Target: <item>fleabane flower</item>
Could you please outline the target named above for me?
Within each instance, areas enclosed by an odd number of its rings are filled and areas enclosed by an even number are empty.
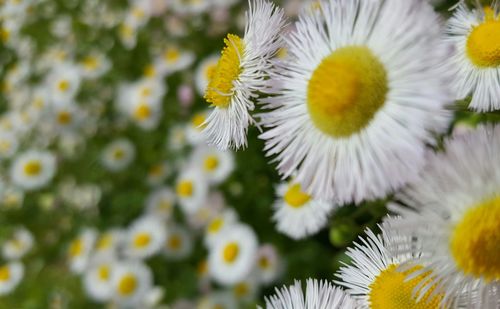
[[[11,178],[14,184],[25,190],[34,190],[39,189],[47,185],[51,181],[55,174],[56,170],[56,158],[52,153],[45,151],[30,150],[20,154],[15,158],[10,171]]]
[[[445,295],[447,302],[462,296],[468,307],[481,308],[498,308],[500,277],[499,249],[500,243],[500,162],[497,157],[500,150],[500,127],[483,126],[473,131],[457,136],[445,143],[446,152],[429,154],[427,165],[421,174],[420,178],[395,197],[410,208],[395,205],[393,209],[403,216],[402,222],[392,226],[397,232],[418,239],[422,244],[422,255],[414,261],[427,267],[421,271],[432,270],[434,274],[428,284],[436,284]]]
[[[68,247],[67,253],[69,265],[72,272],[79,274],[83,273],[88,265],[91,254],[94,248],[95,242],[97,237],[97,233],[94,229],[88,228],[84,228],[77,237],[72,240]]]
[[[136,308],[143,302],[146,295],[152,289],[153,281],[152,271],[143,263],[139,261],[125,261],[116,264],[113,268],[111,280],[112,292],[112,298],[117,302],[124,307]]]
[[[113,172],[117,172],[122,170],[126,168],[134,160],[136,152],[134,144],[129,140],[124,138],[120,138],[113,141],[104,148],[101,158],[101,161],[104,167],[109,170]]]
[[[160,187],[151,192],[147,197],[145,205],[147,214],[164,220],[168,220],[172,216],[176,199],[176,195],[170,188],[166,187]]]
[[[188,229],[183,226],[176,224],[170,224],[168,228],[168,233],[165,243],[163,247],[163,253],[167,259],[176,260],[181,260],[187,257],[191,254],[193,247],[193,242],[192,237]]]
[[[167,235],[166,225],[164,221],[152,216],[145,216],[134,221],[126,232],[125,241],[125,246],[124,250],[126,255],[131,258],[147,258],[159,252],[165,242]]]
[[[206,121],[206,126],[203,131],[208,143],[214,145],[223,150],[230,148],[240,148],[246,146],[246,136],[249,125],[254,122],[250,113],[254,108],[253,100],[257,97],[258,93],[268,88],[265,78],[272,68],[271,59],[282,45],[282,41],[279,35],[285,24],[284,11],[266,0],[251,0],[246,15],[246,26],[243,38],[229,33],[224,41],[225,45],[220,58],[208,83],[205,94],[206,101],[214,108]]]
[[[471,11],[463,1],[459,3],[453,15],[447,22],[447,35],[445,39],[454,45],[456,52],[450,60],[454,80],[451,84],[457,99],[463,99],[470,95],[471,99],[469,108],[480,112],[491,111],[500,109],[500,1],[493,0],[490,6],[478,7]]]
[[[83,277],[83,287],[88,296],[93,300],[101,303],[110,300],[112,293],[112,288],[111,281],[113,274],[113,268],[118,261],[112,256],[105,256],[99,255],[99,256],[92,258],[90,264]]]
[[[277,62],[278,69],[271,75],[274,95],[261,100],[270,111],[261,114],[261,124],[267,129],[260,137],[266,141],[265,150],[268,156],[276,156],[278,170],[285,178],[293,175],[304,191],[322,200],[336,200],[341,204],[382,197],[414,179],[424,164],[423,153],[427,144],[434,143],[434,133],[443,131],[449,126],[450,114],[445,107],[450,101],[447,71],[441,66],[449,49],[440,40],[441,29],[438,16],[429,4],[423,1],[376,0],[372,1],[346,0],[320,1],[320,8],[301,15],[295,29],[286,37],[288,56]]]
[[[16,262],[11,262],[0,266],[0,295],[6,295],[11,293],[19,284],[24,276],[24,267],[22,263]]]
[[[32,248],[34,243],[34,239],[32,233],[24,227],[22,227],[15,230],[12,237],[5,242],[2,247],[2,253],[5,258],[11,260],[15,260],[20,259],[26,255]]]
[[[222,183],[229,177],[235,166],[234,157],[233,153],[229,151],[221,151],[214,147],[204,146],[200,146],[194,151],[192,159],[193,164],[197,165],[209,183],[216,185]]]

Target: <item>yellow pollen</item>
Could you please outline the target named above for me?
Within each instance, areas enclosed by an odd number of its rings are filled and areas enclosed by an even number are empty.
[[[137,18],[140,19],[141,19],[145,16],[145,12],[141,8],[137,8],[137,7],[132,10],[132,15]]]
[[[5,282],[10,280],[11,276],[10,271],[10,267],[9,269],[8,265],[3,265],[5,266],[0,267],[0,282]]]
[[[164,54],[164,58],[166,62],[171,63],[175,62],[176,61],[180,58],[180,51],[175,48],[169,48]]]
[[[193,185],[192,181],[187,180],[179,182],[176,188],[177,194],[181,197],[185,197],[183,198],[190,197],[191,197],[193,193]]]
[[[499,261],[500,245],[500,196],[495,198],[488,200],[468,210],[454,228],[450,241],[450,248],[457,267],[466,274],[478,278],[483,278],[487,281],[496,280],[500,280],[500,265]]]
[[[201,114],[197,114],[192,118],[191,122],[194,128],[201,130],[205,127],[204,123],[206,119],[205,114],[203,114],[199,113]]]
[[[109,266],[105,265],[103,265],[99,267],[98,272],[98,276],[101,281],[108,281],[110,276],[110,271]]]
[[[62,111],[58,113],[57,118],[57,122],[62,125],[66,125],[70,123],[72,119],[72,114],[66,111]]]
[[[101,236],[96,246],[98,250],[105,250],[110,248],[112,244],[113,238],[111,234],[103,234],[105,235]]]
[[[207,157],[204,162],[204,167],[205,171],[212,172],[217,169],[217,168],[219,165],[219,161],[217,156],[211,155]]]
[[[119,160],[123,159],[125,155],[125,151],[123,149],[119,148],[118,148],[114,150],[112,155],[115,160]]]
[[[237,36],[229,33],[227,37],[224,41],[225,45],[212,77],[209,81],[205,94],[206,101],[219,108],[228,108],[234,91],[234,84],[241,72],[241,58],[244,54],[245,48],[243,40]]]
[[[216,233],[220,230],[224,223],[224,220],[220,217],[216,217],[218,218],[213,219],[209,225],[208,228],[208,232],[211,233]]]
[[[134,238],[133,243],[134,247],[141,249],[146,247],[150,244],[151,240],[151,237],[149,233],[138,233]]]
[[[307,104],[309,114],[315,126],[324,133],[335,138],[345,138],[357,133],[367,126],[384,103],[388,90],[387,74],[383,65],[367,47],[361,46],[348,46],[336,50],[322,61],[313,73],[308,85],[308,93]]]
[[[65,80],[61,80],[57,85],[58,89],[62,92],[66,92],[69,89],[70,85],[69,81]]]
[[[205,69],[205,76],[207,80],[211,80],[214,75],[217,67],[217,63],[212,63],[208,65],[207,66]]]
[[[152,113],[151,109],[148,104],[142,103],[135,108],[133,116],[134,116],[134,118],[140,121],[146,120],[146,119],[150,118]]]
[[[239,246],[237,243],[233,242],[227,244],[224,249],[223,252],[223,261],[229,264],[234,262],[237,258],[239,253]]]
[[[137,281],[136,277],[132,274],[128,274],[124,276],[123,276],[119,282],[118,285],[118,293],[124,296],[128,296],[134,292],[136,290],[137,286]]]
[[[294,208],[299,208],[303,206],[309,201],[311,197],[306,193],[301,190],[301,188],[300,184],[294,184],[288,187],[288,189],[284,196],[284,199],[286,203],[290,206]]]
[[[99,64],[99,62],[97,58],[93,56],[87,56],[82,62],[84,67],[88,70],[94,70],[98,68]]]
[[[180,236],[175,234],[169,237],[167,245],[168,247],[169,248],[173,250],[178,250],[180,249],[182,244],[182,240]]]
[[[77,239],[76,239],[70,244],[69,251],[69,256],[72,258],[79,256],[83,253],[84,249],[84,242],[79,238]]]
[[[414,289],[418,284],[424,280],[428,280],[429,273],[425,273],[410,280],[406,281],[406,277],[413,272],[423,268],[420,266],[416,266],[406,271],[402,272],[398,271],[397,265],[393,264],[381,272],[370,285],[369,300],[371,309],[398,309],[402,308],[423,309],[438,309],[443,298],[442,294],[430,296],[436,286],[431,287],[423,296],[418,303],[415,296],[419,293],[414,293]]]
[[[491,67],[496,67],[500,66],[500,17],[495,15],[494,11],[488,6],[485,10],[485,17],[484,22],[473,28],[468,37],[466,47],[466,51],[469,58],[474,65],[484,68]]]
[[[276,56],[278,59],[282,59],[282,60],[286,58],[288,55],[288,49],[284,47],[280,47],[282,48],[279,48],[277,53]]]
[[[37,176],[41,173],[42,169],[42,165],[41,165],[40,161],[35,160],[31,160],[24,165],[24,173],[29,176]]]
[[[125,38],[125,39],[129,39],[132,38],[135,33],[133,28],[126,24],[122,24],[119,31],[120,31],[121,36]]]

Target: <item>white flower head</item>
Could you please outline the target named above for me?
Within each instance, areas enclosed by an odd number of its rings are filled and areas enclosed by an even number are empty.
[[[81,75],[79,69],[74,64],[68,63],[63,63],[63,64],[56,66],[48,76],[48,82],[49,88],[51,92],[53,100],[60,101],[64,101],[73,99],[79,91],[81,79]]]
[[[24,276],[24,267],[22,263],[16,262],[11,262],[0,266],[0,295],[6,295],[11,293],[20,283]]]
[[[382,197],[415,178],[424,163],[423,154],[427,143],[434,143],[434,132],[443,132],[448,126],[451,114],[445,107],[449,101],[447,72],[442,67],[448,48],[440,42],[440,29],[439,17],[428,3],[418,0],[402,1],[396,0],[334,0],[320,2],[320,8],[313,14],[305,13],[300,16],[295,29],[287,37],[288,58],[276,62],[280,68],[271,77],[275,95],[262,100],[271,111],[261,114],[261,124],[268,129],[260,137],[266,141],[265,150],[269,156],[276,155],[277,168],[284,178],[294,175],[305,191],[320,199],[338,200],[341,204]]]
[[[206,126],[206,122],[208,115],[208,111],[201,111],[195,113],[190,120],[186,125],[186,129],[185,136],[189,144],[195,146],[204,143],[205,141],[203,134],[203,131]]]
[[[0,159],[4,159],[11,158],[17,151],[19,144],[19,140],[16,136],[16,135],[11,132],[5,131],[0,131]]]
[[[208,182],[215,185],[224,182],[229,176],[234,169],[235,165],[233,152],[227,151],[221,151],[216,148],[203,145],[195,149],[192,159],[191,158],[193,164],[197,165],[204,175]]]
[[[51,181],[55,174],[56,170],[56,159],[52,153],[45,151],[29,150],[20,154],[15,158],[10,171],[11,179],[14,184],[25,190],[35,190],[44,187]]]
[[[250,113],[254,108],[254,100],[260,92],[267,90],[268,86],[265,78],[272,68],[271,59],[282,45],[282,40],[279,35],[285,24],[284,11],[270,2],[263,0],[251,0],[249,4],[249,8],[246,14],[246,26],[243,38],[232,34],[228,34],[222,54],[206,88],[205,98],[214,108],[205,123],[204,134],[209,144],[216,146],[223,151],[232,148],[238,149],[247,145],[247,129],[254,121]]]
[[[170,75],[176,72],[181,71],[189,67],[195,61],[195,56],[193,52],[179,48],[179,47],[173,45],[166,48],[158,59],[158,66],[160,75]]]
[[[83,78],[91,79],[95,79],[100,77],[107,73],[110,69],[112,65],[109,59],[103,54],[99,52],[92,52],[85,56],[79,63],[79,67],[80,73]]]
[[[133,222],[126,232],[124,248],[125,254],[126,255],[131,258],[146,258],[160,252],[165,242],[167,235],[166,225],[164,221],[152,216],[144,216]]]
[[[270,244],[265,244],[260,247],[257,253],[257,259],[256,268],[258,272],[258,277],[260,282],[266,285],[276,281],[281,274],[285,267],[283,266],[284,261],[280,258],[276,248]]]
[[[112,284],[112,298],[125,307],[130,307],[134,308],[142,302],[152,287],[153,281],[152,272],[146,265],[139,261],[126,261],[124,262],[117,263],[113,269],[111,280]]]
[[[91,254],[92,254],[97,236],[97,233],[94,229],[84,228],[77,237],[72,240],[68,247],[68,258],[71,271],[77,274],[80,274],[84,272],[88,265]]]
[[[205,230],[204,242],[206,247],[210,248],[214,246],[220,236],[225,234],[234,225],[238,223],[238,215],[235,210],[231,208],[227,208],[217,214],[209,220]]]
[[[83,287],[88,296],[93,300],[102,303],[110,300],[112,296],[112,280],[114,268],[118,261],[113,256],[109,255],[105,256],[99,255],[92,259],[88,268],[83,275]]]
[[[146,203],[146,212],[147,214],[164,220],[168,220],[172,216],[176,199],[176,195],[170,188],[164,187],[160,187],[151,192],[147,198]]]
[[[181,207],[182,211],[186,214],[191,214],[195,212],[200,208],[205,201],[207,197],[208,193],[208,184],[202,173],[197,169],[193,167],[189,167],[181,173],[178,178],[176,184],[176,189],[177,199]]]
[[[122,229],[112,228],[100,234],[96,241],[95,248],[95,256],[115,256],[119,250],[120,250],[124,243],[126,234]]]
[[[165,161],[152,165],[148,171],[146,182],[151,186],[155,187],[160,185],[164,182],[171,172],[171,168],[169,163]]]
[[[181,260],[187,258],[191,254],[193,247],[193,240],[189,230],[184,227],[180,225],[174,224],[170,224],[168,228],[168,233],[163,249],[163,253],[168,259],[175,260]]]
[[[17,260],[23,258],[32,248],[34,243],[34,239],[32,233],[24,227],[22,227],[15,230],[11,238],[4,243],[2,247],[2,253],[4,257],[9,260]]]
[[[117,172],[127,168],[134,159],[136,150],[134,144],[127,139],[122,138],[114,141],[107,145],[104,150],[102,154],[101,160],[104,167],[109,170],[113,172]]]

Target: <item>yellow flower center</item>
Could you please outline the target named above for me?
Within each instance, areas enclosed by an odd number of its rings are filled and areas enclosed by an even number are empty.
[[[93,56],[86,56],[88,57],[84,58],[82,62],[84,67],[88,70],[94,70],[98,68],[99,64],[99,62],[97,58]]]
[[[146,247],[150,244],[151,240],[151,237],[149,233],[138,233],[134,238],[133,243],[134,247],[141,249]]]
[[[288,189],[284,196],[284,199],[286,203],[290,206],[294,208],[299,208],[305,205],[311,198],[311,196],[301,190],[301,188],[300,184],[294,184],[288,187]]]
[[[144,76],[150,78],[154,77],[156,76],[156,72],[155,68],[151,63],[144,68]]]
[[[0,267],[0,282],[5,282],[10,280],[11,276],[10,271],[10,267],[9,269],[8,265],[3,265],[5,266]]]
[[[220,230],[223,225],[224,221],[221,217],[216,217],[218,218],[213,219],[209,225],[208,228],[208,232],[211,233],[216,233]]]
[[[57,84],[57,88],[62,92],[66,92],[69,89],[70,85],[69,81],[67,80],[62,80]]]
[[[72,114],[66,111],[60,111],[57,115],[57,122],[62,125],[66,125],[70,123],[72,119]]]
[[[174,48],[169,48],[164,54],[164,60],[168,63],[172,63],[176,61],[180,58],[180,53],[178,49]]]
[[[24,165],[24,171],[26,175],[31,176],[37,176],[41,173],[42,169],[42,166],[40,161],[36,160],[31,160]]]
[[[370,285],[369,300],[371,309],[399,309],[403,308],[424,309],[438,309],[443,298],[442,293],[431,297],[431,293],[435,290],[435,286],[431,287],[418,303],[416,300],[414,289],[417,285],[424,280],[428,280],[428,273],[418,276],[413,279],[406,281],[406,277],[413,272],[423,267],[417,266],[403,272],[398,271],[397,265],[393,264],[380,273]]]
[[[119,294],[124,296],[128,296],[134,292],[136,290],[137,286],[137,280],[134,274],[127,274],[126,275],[122,277],[118,284],[118,290]]]
[[[182,240],[180,236],[175,234],[174,234],[169,237],[167,245],[169,249],[176,250],[180,249],[180,248],[182,244]]]
[[[125,151],[123,149],[119,148],[118,148],[113,151],[113,157],[115,160],[119,160],[123,159],[125,155]]]
[[[193,185],[192,181],[187,180],[179,182],[176,188],[176,191],[179,196],[182,197],[186,198],[187,197],[191,197],[193,193]]]
[[[148,104],[142,103],[135,108],[133,116],[134,116],[134,118],[140,121],[142,121],[150,118],[152,113],[151,109]]]
[[[204,167],[205,171],[212,172],[217,169],[217,168],[219,165],[219,161],[217,156],[211,155],[207,157],[204,162]]]
[[[206,126],[204,125],[203,125],[206,119],[205,114],[196,114],[191,120],[191,122],[194,128],[199,129],[197,130],[201,130]]]
[[[484,22],[474,27],[468,37],[466,47],[467,54],[471,62],[476,66],[485,68],[490,67],[496,67],[500,66],[500,17],[495,15],[494,11],[488,6],[485,10],[485,18]]]
[[[266,257],[261,257],[259,260],[259,264],[260,268],[264,269],[268,269],[270,266],[270,262],[268,258]]]
[[[197,272],[200,277],[208,272],[208,262],[206,260],[202,260],[202,261],[198,263],[197,268]]]
[[[98,272],[98,276],[101,281],[108,281],[110,276],[110,270],[108,265],[103,265],[99,267]]]
[[[69,249],[69,254],[71,258],[73,258],[79,256],[83,253],[84,249],[84,242],[79,238],[71,242]]]
[[[208,80],[212,79],[212,78],[214,75],[217,67],[217,63],[216,62],[214,63],[210,63],[205,69],[205,78]]]
[[[476,278],[485,278],[487,281],[500,279],[500,265],[499,261],[500,245],[500,196],[495,198],[488,200],[468,210],[454,228],[450,242],[450,248],[454,259],[458,268],[462,270],[465,274],[470,275]]]
[[[101,236],[96,246],[97,249],[100,250],[105,250],[110,248],[112,244],[113,238],[111,234],[103,234],[105,235]]]
[[[233,242],[227,244],[224,249],[223,252],[223,261],[229,264],[234,262],[237,258],[239,253],[239,246],[237,243]]]
[[[227,37],[224,41],[225,45],[212,77],[209,81],[205,94],[206,101],[219,108],[228,108],[233,94],[233,84],[241,72],[241,59],[244,53],[245,48],[243,40],[237,36],[229,33]]]
[[[249,288],[247,283],[243,282],[235,285],[233,289],[236,296],[238,297],[242,297],[248,294],[249,292]]]
[[[307,103],[309,114],[316,127],[324,133],[336,138],[345,138],[357,133],[367,126],[384,103],[388,89],[387,75],[384,66],[368,48],[363,46],[348,46],[336,50],[322,61],[313,73],[308,85],[308,96]]]
[[[10,32],[6,29],[2,27],[0,27],[0,40],[5,43],[6,42],[8,41],[10,36]]]

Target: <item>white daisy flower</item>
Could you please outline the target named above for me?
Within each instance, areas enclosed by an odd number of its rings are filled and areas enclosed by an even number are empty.
[[[160,162],[151,166],[146,177],[146,182],[151,186],[158,186],[162,184],[166,179],[169,175],[171,171],[169,163],[164,161],[165,162]]]
[[[198,309],[218,309],[222,308],[227,309],[238,309],[238,303],[233,294],[229,291],[219,291],[213,292],[208,294],[201,298],[196,307]]]
[[[176,199],[176,194],[169,188],[165,187],[161,187],[156,189],[150,193],[146,200],[146,214],[159,218],[163,220],[168,220],[172,216]]]
[[[82,123],[84,119],[84,112],[77,103],[68,101],[56,101],[51,104],[51,111],[52,121],[57,131],[65,135],[75,131]]]
[[[101,256],[114,256],[121,247],[125,239],[125,232],[120,229],[112,228],[100,234],[96,242],[95,247],[95,255],[100,257]]]
[[[139,261],[129,261],[116,264],[113,270],[111,279],[112,285],[113,297],[121,306],[133,308],[144,300],[144,298],[151,289],[153,282],[152,272],[146,265]]]
[[[176,189],[177,199],[182,209],[185,214],[191,214],[201,207],[203,203],[206,199],[208,194],[208,186],[207,182],[204,178],[202,173],[198,170],[194,168],[188,168],[180,174],[177,180],[176,185]]]
[[[430,272],[426,272],[414,277],[408,275],[424,267],[420,265],[416,265],[411,268],[403,264],[421,253],[417,249],[421,247],[408,237],[401,237],[396,233],[389,233],[388,224],[381,226],[382,234],[376,236],[369,228],[365,231],[367,235],[366,239],[360,238],[360,243],[354,243],[353,247],[347,249],[346,253],[352,262],[345,266],[341,267],[336,276],[343,280],[335,282],[347,288],[347,292],[358,301],[358,308],[383,309],[413,308],[432,309],[438,309],[442,305],[443,294],[435,293],[436,285],[423,289],[422,287],[429,279]],[[393,250],[398,247],[406,251],[400,254],[394,254]],[[425,293],[418,299],[416,294],[421,291]]]
[[[105,55],[98,52],[92,52],[83,58],[79,63],[80,74],[84,78],[91,79],[95,79],[100,77],[109,71],[111,67],[111,63],[109,59]]]
[[[225,234],[234,225],[238,223],[238,215],[235,210],[231,208],[227,208],[227,209],[221,212],[212,218],[208,223],[205,230],[204,242],[206,247],[210,248],[214,246],[220,236]]]
[[[1,207],[7,209],[13,209],[21,207],[23,205],[24,197],[25,194],[24,191],[16,186],[12,185],[5,185],[2,191],[0,202]]]
[[[224,41],[225,45],[220,58],[206,89],[205,98],[214,108],[205,124],[204,133],[209,144],[214,145],[223,150],[230,148],[238,149],[247,145],[246,136],[249,125],[254,122],[250,113],[254,108],[253,99],[258,96],[259,92],[266,90],[268,85],[264,78],[272,68],[271,59],[282,45],[282,41],[279,35],[285,24],[284,11],[270,2],[263,0],[251,0],[249,4],[249,8],[246,14],[246,28],[243,38],[230,33]]]
[[[223,194],[218,191],[211,191],[204,202],[201,207],[187,217],[187,222],[191,229],[197,230],[205,228],[209,224],[213,217],[217,216],[224,208],[226,205]]]
[[[91,253],[92,253],[97,236],[97,233],[94,229],[86,228],[80,232],[80,233],[69,245],[67,253],[68,253],[68,258],[71,271],[77,274],[81,274],[87,268]]]
[[[17,151],[19,144],[18,140],[20,140],[12,133],[7,131],[3,131],[1,132],[0,133],[0,159],[4,159],[11,158]]]
[[[118,262],[111,256],[99,256],[93,259],[92,260],[89,267],[86,271],[83,277],[83,282],[84,290],[91,299],[98,302],[106,302],[111,299],[113,290],[112,289],[112,280],[114,265]]]
[[[448,20],[446,41],[451,42],[457,51],[450,60],[454,79],[451,84],[458,100],[470,95],[471,99],[469,107],[479,112],[491,111],[500,109],[500,46],[498,40],[500,33],[500,1],[492,0],[491,5],[470,10],[463,0],[459,3],[452,17]]]
[[[500,265],[499,261],[500,227],[500,162],[497,157],[500,150],[500,126],[493,127],[487,126],[459,136],[447,141],[444,153],[429,154],[428,163],[418,179],[396,197],[411,209],[394,206],[393,208],[403,216],[403,221],[393,226],[398,232],[415,237],[422,243],[422,255],[415,261],[426,266],[421,272],[432,270],[435,274],[428,284],[436,284],[446,295],[446,300],[450,301],[462,295],[468,307],[481,308],[498,308],[500,296]]]
[[[233,152],[227,151],[221,151],[216,148],[202,145],[195,149],[192,159],[193,164],[197,165],[202,172],[209,183],[216,185],[225,181],[234,169],[235,165]]]
[[[49,89],[51,90],[52,98],[57,101],[64,101],[73,99],[76,95],[79,90],[80,85],[81,81],[81,75],[79,69],[74,65],[69,63],[65,63],[55,67],[49,75],[48,80]]]
[[[187,139],[186,128],[182,125],[176,125],[171,128],[167,138],[167,148],[173,151],[178,151],[184,148],[187,144]],[[202,124],[203,122],[205,118],[203,118]]]
[[[319,281],[315,279],[308,279],[306,282],[306,290],[304,295],[301,282],[296,280],[294,285],[288,287],[284,287],[280,289],[276,288],[276,295],[266,297],[266,309],[348,309],[352,309],[356,308],[356,304],[354,300],[342,290],[326,281]]]
[[[135,157],[136,150],[134,144],[125,138],[121,138],[114,141],[107,145],[103,151],[101,161],[104,167],[110,171],[117,172],[122,170],[128,167]]]
[[[45,151],[29,150],[18,155],[12,164],[10,172],[11,179],[14,184],[25,190],[35,190],[44,187],[51,181],[55,174],[56,170],[56,159],[52,153]]]
[[[208,114],[208,111],[201,111],[203,112],[198,112],[193,115],[190,121],[186,126],[185,136],[188,143],[194,146],[201,144],[205,142],[205,138],[202,132],[206,127],[206,123]]]
[[[242,280],[238,282],[231,287],[231,290],[236,300],[241,304],[245,304],[255,300],[260,287],[258,279],[255,274],[251,274]]]
[[[132,49],[136,46],[137,42],[137,37],[138,29],[137,25],[133,24],[132,21],[126,19],[120,26],[119,29],[118,33],[120,40],[124,46],[128,50]]]
[[[195,77],[195,82],[196,88],[198,92],[201,96],[204,96],[209,82],[216,70],[218,61],[219,61],[220,57],[219,55],[211,55],[202,61],[198,66],[196,70]]]
[[[248,225],[238,224],[233,226],[220,236],[209,253],[208,266],[212,278],[219,283],[223,285],[232,285],[242,280],[250,274],[255,264],[256,255],[258,243],[256,234]]]
[[[19,284],[24,276],[24,267],[22,263],[16,262],[11,262],[0,266],[0,295],[6,295],[11,293]]]
[[[161,75],[170,75],[176,72],[181,71],[187,68],[194,62],[195,58],[194,53],[190,51],[184,50],[176,46],[169,46],[164,50],[162,54],[158,59],[159,66],[159,70]]]
[[[314,234],[321,230],[328,222],[328,218],[334,207],[333,202],[328,202],[315,199],[301,189],[301,185],[293,181],[288,183],[283,183],[277,186],[278,199],[273,205],[274,212],[273,219],[276,223],[277,230],[294,239],[300,239]]]
[[[141,258],[141,259],[150,257],[159,252],[162,248],[167,237],[167,233],[166,226],[164,221],[152,216],[143,216],[133,222],[126,232],[124,247],[124,251],[127,256],[131,258]]]
[[[281,274],[284,268],[283,263],[285,262],[280,258],[276,248],[270,244],[266,244],[261,246],[258,250],[257,255],[257,261],[256,265],[260,282],[266,285],[276,281]]]
[[[175,224],[171,224],[168,228],[168,235],[163,248],[163,254],[169,259],[175,260],[179,260],[184,259],[190,255],[193,249],[193,241],[190,233],[185,227]]]
[[[22,258],[32,249],[34,242],[33,236],[30,231],[23,227],[22,227],[15,230],[11,238],[4,243],[2,247],[2,253],[4,257],[9,260],[18,260]]]
[[[317,198],[347,203],[382,197],[415,178],[424,163],[423,153],[427,143],[434,143],[434,133],[444,131],[448,126],[451,114],[444,107],[449,101],[446,71],[442,67],[448,48],[440,42],[441,29],[438,16],[429,4],[419,0],[402,1],[396,0],[335,0],[321,3],[321,9],[312,14],[301,14],[295,29],[287,38],[288,57],[276,63],[281,68],[271,81],[275,88],[271,93],[277,94],[262,101],[272,110],[261,115],[262,125],[268,128],[261,136],[266,142],[267,155],[277,155],[278,169],[284,178],[294,175],[305,191]]]

